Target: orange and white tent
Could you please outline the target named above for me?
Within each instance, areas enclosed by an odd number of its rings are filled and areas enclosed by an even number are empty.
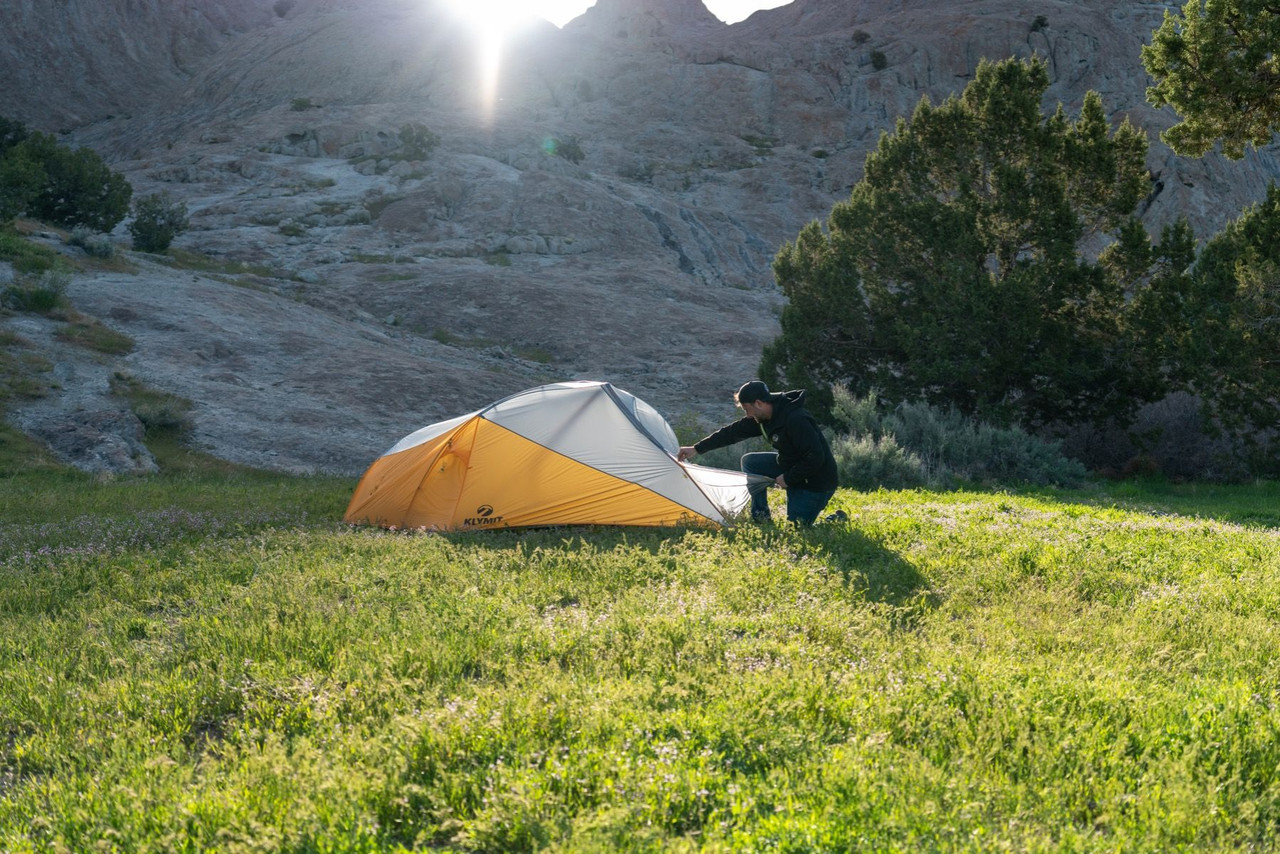
[[[441,530],[478,529],[581,524],[663,526],[683,523],[724,524],[745,509],[750,500],[747,474],[677,462],[678,442],[669,424],[655,409],[629,393],[603,382],[566,382],[537,387],[513,395],[474,412],[422,428],[404,438],[371,464],[359,482],[344,518],[346,522]]]

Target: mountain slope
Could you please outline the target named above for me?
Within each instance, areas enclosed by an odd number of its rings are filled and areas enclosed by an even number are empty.
[[[1149,129],[1153,180],[1143,217],[1152,230],[1186,214],[1203,236],[1218,227],[1280,175],[1275,149],[1235,162],[1175,158],[1155,137],[1173,118],[1146,107],[1139,49],[1169,4],[1104,2],[918,2],[803,0],[724,26],[696,0],[603,0],[561,30],[544,23],[512,34],[490,99],[471,34],[435,4],[402,0],[343,0],[134,7],[109,0],[95,7],[76,5],[79,32],[145,27],[147,51],[105,35],[81,48],[65,40],[24,48],[3,35],[5,66],[71,54],[82,67],[128,68],[111,100],[132,110],[80,125],[67,140],[96,148],[128,175],[140,194],[165,189],[188,201],[194,226],[178,245],[257,272],[251,284],[287,314],[302,306],[376,339],[385,357],[367,353],[345,369],[384,393],[356,394],[348,383],[293,382],[284,363],[245,364],[241,395],[222,396],[200,374],[164,362],[191,332],[182,322],[158,341],[155,318],[108,320],[141,341],[127,368],[158,387],[195,396],[198,435],[213,451],[233,459],[270,463],[271,442],[289,441],[288,467],[350,471],[424,421],[456,414],[538,381],[569,378],[609,379],[675,416],[726,417],[730,391],[754,373],[761,346],[776,335],[780,300],[769,267],[778,246],[849,193],[875,140],[925,95],[937,102],[962,89],[980,57],[1045,56],[1053,79],[1046,109],[1060,101],[1074,112],[1087,89],[1100,90],[1109,109]],[[7,109],[36,124],[49,100],[62,104],[63,120],[90,116],[97,84],[59,77],[50,93],[10,92]],[[272,336],[259,298],[236,300],[234,277],[224,277],[218,324],[230,337]],[[400,159],[397,135],[409,123],[423,123],[441,139],[423,162]],[[276,417],[270,401],[285,386],[318,401],[307,418]],[[112,308],[90,278],[72,284],[101,316]],[[25,32],[47,28],[33,4],[21,4]],[[394,378],[368,368],[379,361],[402,366]],[[271,431],[249,429],[260,418],[273,419]],[[199,7],[199,27],[180,23]],[[159,299],[146,312],[170,311]]]

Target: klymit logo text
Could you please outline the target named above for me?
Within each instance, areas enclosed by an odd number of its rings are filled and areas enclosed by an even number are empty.
[[[501,524],[503,520],[503,515],[494,516],[494,508],[490,505],[485,504],[477,508],[475,516],[464,518],[464,525],[469,526],[489,526]]]

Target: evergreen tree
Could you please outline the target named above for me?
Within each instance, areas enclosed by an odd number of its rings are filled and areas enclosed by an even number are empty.
[[[1262,146],[1270,141],[1273,131],[1280,126],[1280,2],[1274,0],[1188,0],[1179,17],[1166,11],[1162,25],[1153,35],[1152,43],[1142,48],[1143,63],[1157,84],[1147,89],[1147,99],[1155,106],[1171,105],[1183,120],[1163,133],[1162,138],[1180,155],[1201,156],[1221,140],[1223,153],[1235,160],[1243,156],[1245,145]]]
[[[134,248],[142,251],[153,252],[162,252],[170,246],[174,238],[189,228],[188,211],[184,202],[173,199],[168,191],[141,197],[134,205],[134,219],[129,226]]]
[[[39,164],[34,162],[20,150],[12,150],[0,156],[0,224],[6,223],[25,212],[46,180],[45,172]]]
[[[1247,438],[1280,427],[1280,188],[1270,185],[1264,202],[1251,207],[1204,246],[1177,302],[1177,368],[1187,386],[1204,400],[1213,416],[1234,432]],[[1273,458],[1272,471],[1279,465]]]
[[[876,388],[887,403],[922,399],[996,421],[1019,420],[1030,424],[1120,417],[1167,390],[1145,338],[1160,315],[1134,296],[1157,282],[1148,272],[1156,253],[1132,213],[1147,190],[1146,137],[1126,121],[1111,134],[1099,95],[1090,91],[1075,122],[1060,108],[1047,119],[1039,106],[1049,81],[1044,62],[1011,60],[981,64],[964,92],[935,107],[926,97],[867,158],[865,174],[848,201],[835,206],[825,227],[811,222],[775,259],[774,272],[789,301],[782,315],[782,335],[765,350],[761,368],[764,378],[807,387],[817,393],[837,382],[863,396]],[[1096,262],[1088,261],[1081,248],[1118,237]]]
[[[9,151],[9,156],[19,155],[40,167],[45,175],[40,187],[27,205],[27,213],[49,223],[68,227],[85,226],[101,232],[110,232],[128,213],[132,187],[122,175],[111,170],[98,154],[87,148],[72,149],[58,144],[52,136],[36,132],[31,134]]]

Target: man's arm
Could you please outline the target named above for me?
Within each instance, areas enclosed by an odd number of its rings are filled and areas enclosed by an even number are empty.
[[[758,424],[753,418],[745,417],[710,434],[691,446],[682,446],[677,456],[678,460],[683,461],[702,453],[739,442],[760,435]]]

